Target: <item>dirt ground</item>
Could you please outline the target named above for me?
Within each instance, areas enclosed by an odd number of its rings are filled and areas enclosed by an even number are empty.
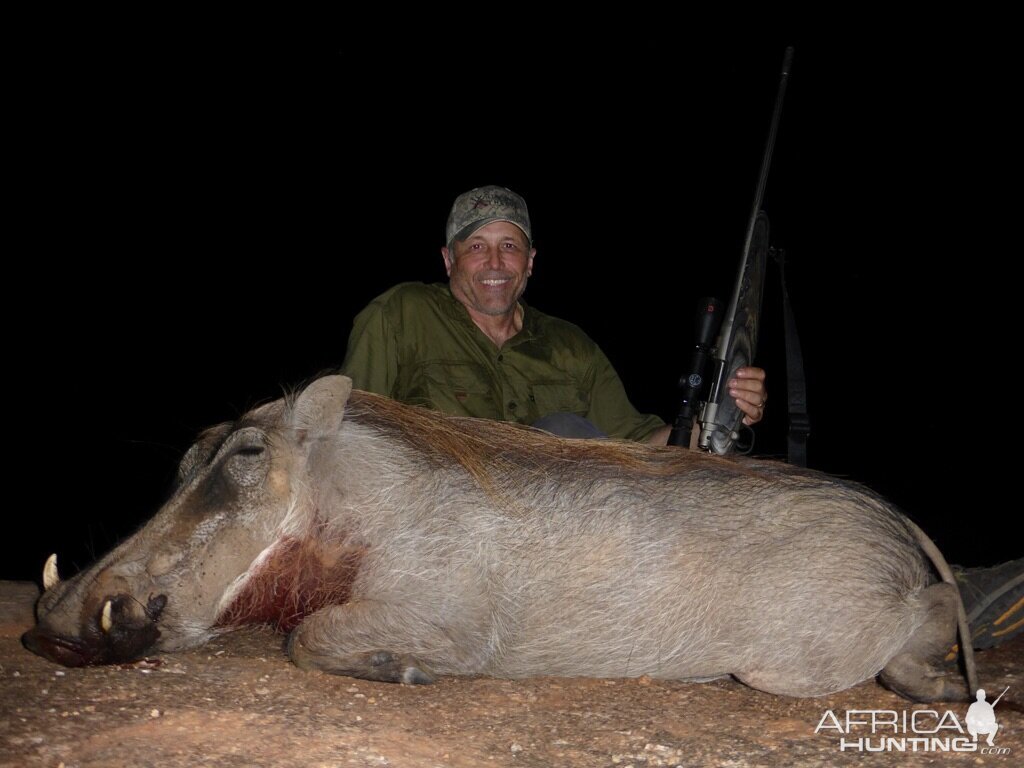
[[[1024,637],[979,655],[980,677],[993,698],[1010,686],[995,710],[1000,728],[991,753],[973,752],[912,751],[913,741],[901,753],[878,739],[894,731],[871,733],[868,725],[854,725],[846,736],[837,730],[851,710],[891,710],[911,718],[915,710],[934,710],[936,715],[920,714],[921,731],[947,724],[936,736],[960,738],[945,710],[964,724],[967,704],[913,706],[871,681],[828,698],[796,699],[764,694],[727,679],[701,684],[635,679],[606,680],[542,678],[515,681],[480,678],[446,678],[432,686],[400,686],[299,671],[284,656],[281,637],[262,629],[243,630],[221,638],[196,651],[163,656],[128,665],[66,670],[24,651],[18,636],[31,625],[36,586],[25,582],[0,582],[0,766],[158,766],[165,768],[192,766],[439,766],[583,766],[587,767],[722,766],[916,765],[1021,766],[1024,750]],[[870,737],[869,746],[885,745],[888,751],[873,755],[857,750],[861,737]]]

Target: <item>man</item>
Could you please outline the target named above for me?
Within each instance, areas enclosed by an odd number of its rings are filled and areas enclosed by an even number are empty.
[[[360,388],[448,413],[531,424],[570,437],[607,436],[666,445],[671,428],[656,416],[639,414],[629,401],[618,375],[599,347],[576,326],[533,309],[521,300],[536,256],[526,203],[518,194],[499,186],[486,186],[459,195],[450,211],[442,254],[449,279],[448,285],[400,284],[377,298],[356,317],[342,369]],[[762,420],[766,398],[764,370],[752,367],[740,369],[729,387],[747,426]]]

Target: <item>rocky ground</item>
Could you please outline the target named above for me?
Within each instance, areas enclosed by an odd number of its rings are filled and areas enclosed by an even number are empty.
[[[0,766],[158,766],[165,768],[200,766],[524,766],[647,767],[660,766],[754,766],[887,765],[1016,766],[1024,760],[1024,637],[979,656],[981,680],[994,694],[1011,687],[995,710],[1000,727],[991,753],[928,751],[870,754],[840,747],[840,736],[833,723],[842,722],[850,710],[891,710],[911,718],[913,710],[951,711],[963,724],[967,704],[913,706],[871,681],[830,697],[798,700],[761,693],[727,679],[699,685],[646,679],[612,680],[538,678],[516,681],[476,678],[447,678],[432,686],[398,686],[299,671],[283,655],[281,637],[263,630],[246,630],[221,638],[196,651],[158,657],[129,665],[81,669],[62,669],[22,649],[18,636],[31,625],[35,585],[0,581]],[[871,735],[867,726],[855,726],[847,742]],[[827,729],[815,730],[829,709],[837,716]],[[920,715],[923,728],[936,726],[936,716]],[[944,728],[939,735],[959,737],[959,732]]]

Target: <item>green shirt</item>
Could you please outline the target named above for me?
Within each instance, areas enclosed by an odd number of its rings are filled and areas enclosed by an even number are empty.
[[[530,424],[545,414],[571,412],[586,418],[611,437],[642,441],[665,423],[658,416],[640,414],[629,402],[623,384],[599,346],[576,326],[524,305],[522,329],[499,349],[473,322],[464,306],[454,297],[446,284],[404,283],[375,298],[355,319],[342,370],[353,379],[354,387],[451,414]]]

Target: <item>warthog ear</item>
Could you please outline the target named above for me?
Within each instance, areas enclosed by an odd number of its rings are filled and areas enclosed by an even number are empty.
[[[293,410],[293,424],[295,429],[305,431],[310,436],[335,433],[339,428],[343,418],[344,409],[352,389],[352,380],[346,376],[333,375],[323,377],[313,382],[299,395]]]

